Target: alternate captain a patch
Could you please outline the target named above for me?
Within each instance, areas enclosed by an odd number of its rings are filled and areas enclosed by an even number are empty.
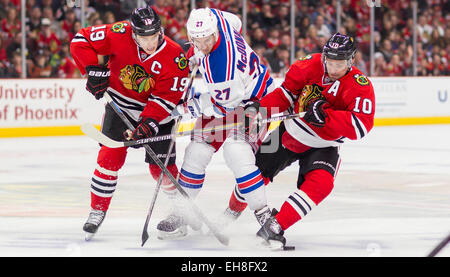
[[[353,76],[358,84],[362,86],[365,86],[369,84],[369,82],[366,76],[358,74],[356,74]]]

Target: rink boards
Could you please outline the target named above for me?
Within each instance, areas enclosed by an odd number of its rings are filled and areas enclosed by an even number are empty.
[[[96,101],[85,89],[85,79],[4,79],[0,84],[0,137],[54,136],[65,135],[81,135],[80,125],[87,122],[100,126],[102,118],[104,102],[103,100]],[[450,91],[450,77],[376,77],[371,78],[376,94],[375,126],[398,125],[433,124],[441,124],[450,123],[450,103],[448,95]],[[192,93],[205,93],[206,87],[198,77],[194,82]],[[185,131],[192,128],[192,121],[184,121],[180,128]],[[274,79],[277,85],[281,84],[282,79]]]

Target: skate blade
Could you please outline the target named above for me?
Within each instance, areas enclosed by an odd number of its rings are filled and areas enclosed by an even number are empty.
[[[284,246],[282,242],[275,240],[268,240],[270,241],[263,240],[261,243],[264,247],[272,251],[276,251],[291,250],[295,250],[290,246]]]
[[[180,238],[186,236],[188,232],[187,233],[187,228],[188,227],[184,226],[182,227],[181,227],[172,232],[166,232],[158,230],[157,237],[158,239],[163,240],[168,240]]]
[[[85,241],[89,241],[94,237],[95,233],[91,233],[85,232]]]

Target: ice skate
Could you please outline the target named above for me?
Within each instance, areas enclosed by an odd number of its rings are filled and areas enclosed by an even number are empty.
[[[265,206],[259,210],[258,211],[254,211],[254,214],[258,222],[262,227],[266,221],[270,218],[272,214],[271,213],[270,209],[267,205]],[[273,211],[275,212],[276,210],[274,209]]]
[[[162,240],[167,239],[172,239],[186,236],[188,232],[187,225],[195,231],[201,230],[202,222],[195,218],[195,215],[191,215],[184,212],[182,216],[179,212],[171,213],[171,214],[165,219],[164,219],[158,223],[157,228],[158,233],[157,237]]]
[[[83,227],[83,229],[85,232],[85,240],[87,241],[91,240],[97,231],[104,219],[106,214],[106,211],[104,211],[92,209],[86,222]]]
[[[165,219],[164,219],[158,223],[157,228],[158,233],[157,234],[158,239],[164,240],[165,239],[171,239],[186,236],[188,231],[187,230],[187,224],[186,224],[181,216],[175,214],[171,214]]]
[[[284,232],[281,227],[280,225],[274,216],[271,216],[264,224],[257,233],[256,235],[264,240],[264,244],[268,246],[271,250],[283,250],[285,246],[286,242],[286,240],[284,236],[283,237]]]

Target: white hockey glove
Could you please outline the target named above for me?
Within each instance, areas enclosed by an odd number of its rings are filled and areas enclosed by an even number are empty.
[[[171,115],[172,117],[176,117],[183,116],[187,114],[195,118],[200,117],[202,113],[200,104],[198,99],[196,98],[192,98],[181,104],[177,105],[175,109],[172,111]]]

